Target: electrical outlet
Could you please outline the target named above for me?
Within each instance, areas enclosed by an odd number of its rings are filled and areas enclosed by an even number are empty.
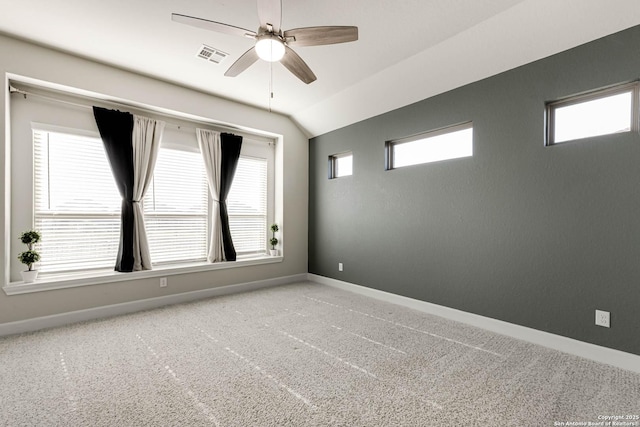
[[[168,281],[166,277],[162,277],[164,278],[160,278],[160,287],[163,288],[168,286]]]
[[[343,271],[343,263],[339,262],[341,263],[338,263],[338,271],[341,272]]]
[[[606,311],[596,310],[595,319],[595,324],[603,327],[610,328],[610,312]]]

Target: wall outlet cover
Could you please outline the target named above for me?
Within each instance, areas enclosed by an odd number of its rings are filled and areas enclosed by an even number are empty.
[[[610,312],[606,311],[598,310],[596,310],[595,319],[595,324],[599,326],[610,328]]]

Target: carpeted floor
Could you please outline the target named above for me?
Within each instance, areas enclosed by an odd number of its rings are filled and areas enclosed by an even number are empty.
[[[635,374],[359,295],[316,284],[302,283],[168,307],[140,313],[0,339],[0,426],[470,426],[552,426],[568,422],[597,423],[607,416],[640,415],[640,375]]]

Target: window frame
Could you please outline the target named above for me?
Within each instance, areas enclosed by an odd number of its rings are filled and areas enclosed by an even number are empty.
[[[246,137],[243,141],[243,148],[240,154],[240,158],[263,160],[266,164],[265,191],[266,200],[264,218],[263,237],[259,240],[263,244],[260,250],[245,252],[238,252],[238,258],[249,258],[268,254],[268,225],[274,222],[274,215],[275,181],[274,177],[275,159],[275,151],[274,142],[267,142],[256,138]],[[205,262],[209,248],[211,229],[211,212],[213,201],[208,188],[206,193],[205,234],[202,238],[207,246],[202,257],[195,259],[176,259],[156,261],[152,258],[154,268],[163,266]],[[37,123],[32,123],[32,132],[51,133],[70,136],[74,138],[100,139],[100,135],[78,129],[68,128],[61,128],[52,125]],[[161,212],[148,211],[143,207],[149,199],[148,193],[142,201],[145,222],[150,223],[152,218],[173,217],[180,217],[191,218],[195,216],[203,216],[183,212],[172,214]],[[201,156],[199,148],[169,140],[160,144],[159,153],[163,150],[181,151]],[[41,275],[69,275],[80,274],[84,272],[97,271],[111,268],[111,264],[96,268],[84,268],[80,265],[77,269],[69,270],[42,271]],[[111,218],[120,219],[119,207],[115,212],[82,214],[86,219],[101,218]],[[54,218],[71,217],[78,217],[79,213],[53,212],[48,214]],[[36,218],[43,215],[38,213],[34,197],[33,209],[34,215],[34,227]],[[32,191],[36,193],[35,185],[37,176],[34,167],[34,187]],[[207,182],[206,171],[203,170],[205,183]],[[235,216],[233,212],[229,212],[229,219]],[[149,191],[156,188],[150,185]],[[36,160],[34,155],[34,166]],[[154,173],[154,181],[156,177]]]
[[[32,211],[32,221],[31,226],[36,229],[43,230],[37,224],[39,220],[53,219],[58,220],[116,220],[119,224],[120,213],[117,205],[111,212],[90,210],[86,211],[65,210],[46,208],[40,211],[38,207],[37,187],[39,182],[36,164],[39,160],[49,160],[51,149],[49,134],[65,135],[82,142],[89,140],[94,143],[100,140],[100,134],[78,129],[67,128],[32,122],[31,126],[33,155],[31,164],[33,168],[33,178],[31,192],[33,199],[31,207]],[[94,266],[88,267],[84,264],[78,262],[73,269],[58,269],[54,267],[49,271],[41,271],[41,275],[72,274],[81,274],[88,271],[98,271],[108,268],[112,268],[112,265],[103,267]],[[47,134],[47,140],[44,150],[48,153],[43,156],[35,153],[44,148],[36,146],[37,135]],[[50,177],[47,173],[44,183],[47,187],[48,195],[51,190]],[[114,254],[117,253],[117,242],[116,240]],[[114,184],[113,189],[117,195],[117,189]],[[35,264],[39,268],[42,261]],[[106,154],[104,160],[108,162]],[[107,169],[111,167],[107,164]]]
[[[473,156],[473,120],[464,122],[431,130],[406,137],[395,139],[385,141],[385,171],[394,170],[405,167],[421,165],[433,163],[449,160],[459,159]],[[458,157],[454,157],[432,161],[424,162],[408,165],[396,167],[394,164],[394,146],[421,140],[425,140],[443,135],[460,131],[466,130],[471,128],[472,132],[471,149],[472,153],[470,156]]]
[[[156,195],[150,195],[151,190],[155,191],[157,187],[155,183],[156,176],[155,169],[159,165],[156,160],[153,177],[146,194],[141,202],[143,214],[145,221],[146,231],[149,242],[153,269],[165,265],[190,263],[195,262],[202,262],[206,261],[211,230],[210,220],[211,204],[211,196],[208,187],[206,172],[203,165],[203,182],[206,192],[206,210],[204,214],[195,214],[185,211],[173,213],[169,213],[165,211],[146,210],[146,202]],[[153,222],[153,219],[159,220],[171,218],[204,218],[205,233],[204,238],[205,249],[200,258],[188,259],[177,259],[158,261],[154,256],[151,243],[152,239],[148,224]],[[184,144],[175,143],[168,141],[161,144],[158,151],[158,160],[163,150],[181,151],[187,153],[195,154],[201,157],[200,151],[197,148]]]
[[[237,259],[265,255],[269,253],[269,233],[268,226],[276,222],[274,209],[275,197],[275,141],[263,141],[256,138],[247,136],[243,138],[242,151],[241,149],[240,158],[265,160],[267,168],[266,175],[266,193],[267,195],[264,233],[264,247],[262,252],[243,252],[237,247]],[[229,209],[228,213],[230,221],[232,217],[237,216]],[[272,193],[273,197],[268,196]]]
[[[329,162],[328,179],[335,179],[347,177],[353,175],[353,151],[346,151],[340,153],[334,154],[329,156]],[[339,159],[351,157],[352,171],[349,175],[337,175],[338,171],[338,167],[337,166]]]
[[[165,121],[179,131],[203,127],[222,132],[233,132],[253,141],[271,147],[268,165],[270,177],[268,184],[268,222],[276,222],[282,215],[282,199],[281,164],[282,148],[277,145],[283,141],[283,135],[266,132],[251,132],[230,127],[211,121],[199,120],[184,116],[179,112],[157,112],[153,106],[133,107],[69,91],[58,92],[42,86],[11,79],[10,84],[16,83],[28,91],[28,96],[22,97],[10,98],[9,107],[11,114],[11,135],[7,141],[8,147],[15,148],[17,141],[32,139],[34,125],[46,126],[47,131],[93,137],[99,137],[91,114],[78,113],[78,108],[91,110],[92,105],[121,109]],[[95,269],[73,272],[52,272],[40,277],[36,283],[26,285],[21,282],[17,273],[22,266],[9,255],[23,248],[11,238],[4,256],[5,271],[2,288],[9,295],[121,281],[120,276],[114,276],[112,269]],[[16,158],[29,158],[29,166],[14,168],[19,171],[15,177],[12,171],[11,182],[28,182],[30,191],[24,191],[11,184],[6,194],[13,199],[6,207],[6,214],[11,223],[11,234],[34,226],[34,183],[33,144],[18,144],[19,150],[11,150],[12,155],[6,159],[7,170],[11,170]],[[282,262],[283,256],[269,257],[266,245],[264,253],[240,258],[234,263],[223,263],[191,262],[163,264],[154,263],[154,270],[126,274],[126,280],[135,280],[145,277],[154,277],[165,274],[182,274],[190,272],[207,271]],[[192,146],[199,152],[194,130]],[[177,148],[173,143],[168,147],[163,142],[163,148]],[[27,99],[35,105],[26,105]]]
[[[546,103],[545,114],[546,129],[545,130],[545,146],[551,146],[598,137],[601,137],[614,134],[610,133],[598,135],[594,135],[573,139],[556,142],[554,138],[556,122],[555,111],[559,108],[571,106],[609,97],[629,92],[631,92],[631,114],[630,127],[629,131],[619,132],[617,133],[635,132],[639,132],[640,128],[640,81],[620,84],[590,91],[578,95],[574,95]]]

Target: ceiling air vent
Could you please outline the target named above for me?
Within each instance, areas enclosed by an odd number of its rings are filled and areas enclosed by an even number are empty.
[[[212,47],[203,44],[197,53],[197,57],[201,58],[213,63],[220,64],[228,55],[228,54]]]

